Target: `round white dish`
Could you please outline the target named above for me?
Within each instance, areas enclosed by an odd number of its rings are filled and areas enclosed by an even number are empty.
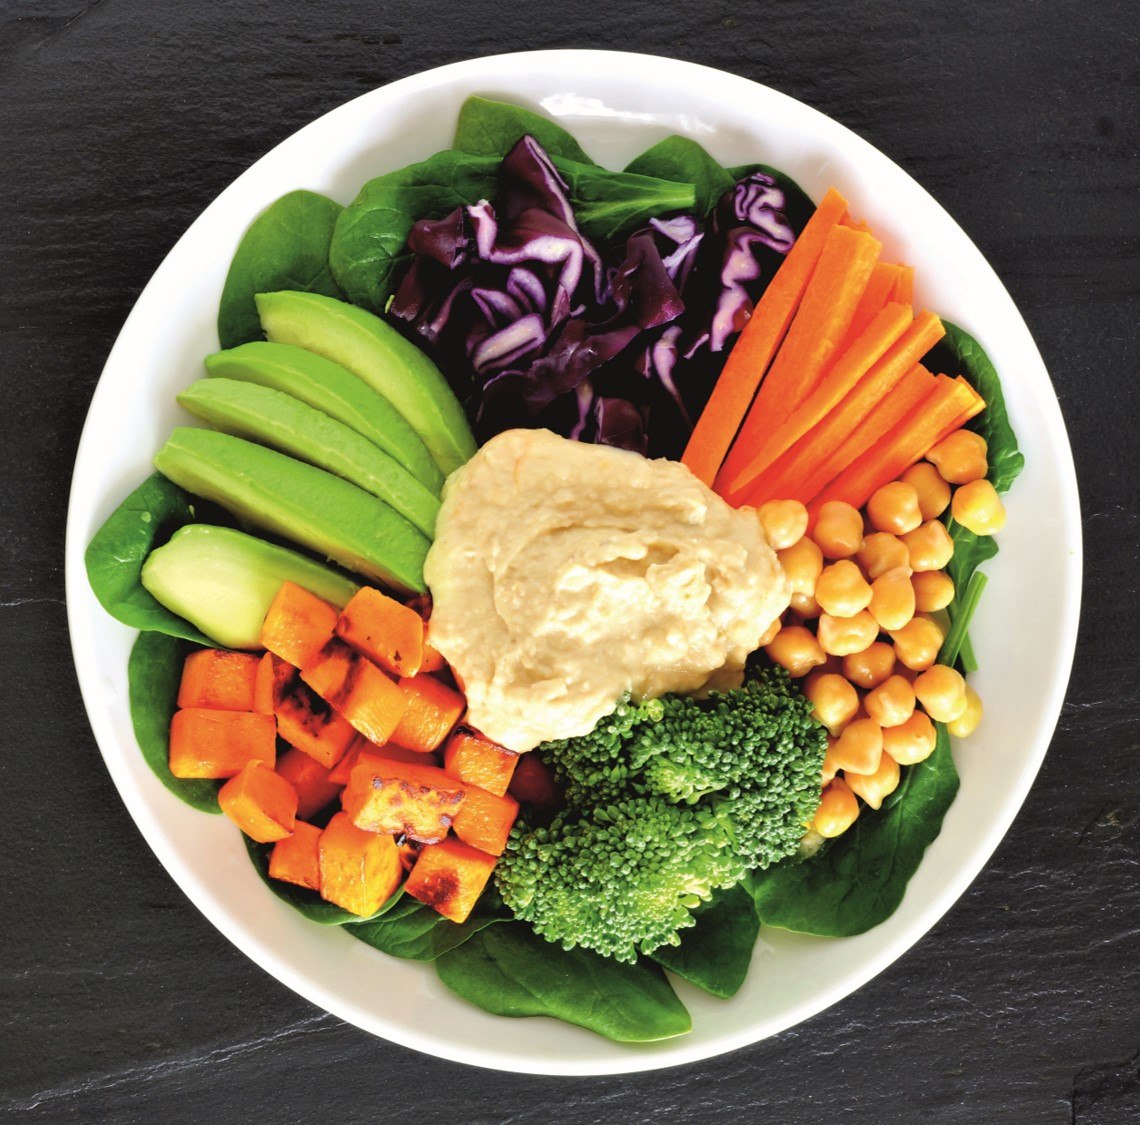
[[[514,1071],[570,1075],[618,1073],[687,1063],[738,1048],[790,1027],[841,999],[888,966],[934,925],[980,871],[1013,820],[1041,763],[1059,714],[1075,648],[1081,581],[1081,537],[1077,488],[1069,445],[1053,388],[1030,334],[999,279],[962,230],[916,182],[872,146],[821,113],[769,88],[699,65],[637,54],[576,50],[526,53],[471,60],[419,74],[361,96],[303,128],[254,164],[209,206],[176,244],[140,296],[107,361],[91,405],[76,461],[67,530],[66,571],[70,629],[79,681],[96,740],[127,807],[156,855],[193,903],[246,955],[311,1002],[379,1036],[451,1060]],[[954,748],[962,789],[893,918],[855,939],[818,939],[764,929],[746,985],[732,1001],[716,1000],[678,982],[678,991],[693,1016],[692,1033],[660,1044],[624,1046],[550,1019],[505,1019],[483,1013],[449,994],[427,965],[388,958],[338,930],[310,923],[266,890],[251,867],[236,827],[183,805],[152,776],[136,747],[128,710],[125,664],[135,634],[105,615],[87,586],[82,557],[86,543],[122,497],[151,471],[150,459],[180,417],[173,396],[200,375],[202,357],[216,348],[216,305],[233,249],[254,215],[287,190],[308,187],[348,203],[368,178],[448,147],[459,105],[471,92],[516,101],[558,118],[599,162],[615,168],[672,131],[693,136],[725,165],[757,161],[779,166],[817,199],[834,183],[885,242],[884,257],[917,266],[916,300],[966,328],[983,343],[1003,379],[1007,405],[1028,464],[1007,500],[1010,517],[972,635],[981,667],[975,681],[988,707],[976,736]]]

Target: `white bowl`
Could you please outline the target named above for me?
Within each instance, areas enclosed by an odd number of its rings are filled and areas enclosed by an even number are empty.
[[[846,996],[895,960],[939,919],[977,875],[1016,815],[1042,760],[1059,714],[1074,650],[1080,594],[1081,544],[1077,489],[1070,450],[1053,388],[1025,324],[996,275],[954,220],[905,172],[846,128],[785,95],[730,74],[666,58],[594,51],[551,51],[477,59],[432,70],[363,95],[305,127],[254,164],[215,200],[180,239],[141,294],[108,359],[91,406],[76,461],[67,532],[67,592],[72,643],[84,702],[108,769],[147,842],[192,902],[243,952],[309,1001],[377,1035],[444,1058],[487,1067],[548,1074],[603,1074],[657,1068],[707,1058],[782,1031]],[[977,735],[954,748],[962,789],[893,917],[867,935],[821,940],[765,928],[745,987],[727,1003],[677,983],[694,1021],[690,1035],[653,1045],[623,1046],[550,1019],[506,1019],[486,1014],[450,995],[427,965],[388,958],[340,931],[310,923],[262,886],[233,825],[183,805],[152,776],[136,747],[128,714],[126,662],[134,634],[102,612],[87,584],[81,555],[94,532],[127,492],[150,472],[150,459],[179,418],[174,394],[200,375],[202,357],[216,348],[215,310],[232,251],[253,216],[287,190],[309,187],[347,203],[368,178],[448,147],[460,103],[472,92],[518,101],[557,117],[598,161],[614,168],[670,132],[689,134],[726,165],[757,161],[783,168],[816,200],[834,183],[885,242],[885,256],[917,266],[917,301],[963,326],[983,343],[1002,377],[1009,411],[1028,464],[1008,499],[1009,518],[973,634],[981,669],[975,681],[988,709]]]

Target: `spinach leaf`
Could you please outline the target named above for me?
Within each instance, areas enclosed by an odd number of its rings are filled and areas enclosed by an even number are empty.
[[[281,899],[312,921],[326,925],[360,924],[380,917],[399,905],[403,899],[402,887],[386,900],[375,914],[366,919],[321,898],[317,892],[295,884],[271,878],[269,874],[269,863],[273,845],[258,843],[243,834],[242,838],[254,867],[262,881]]]
[[[176,778],[168,769],[170,721],[176,709],[183,663],[192,646],[180,638],[159,632],[143,632],[137,638],[128,659],[128,695],[133,729],[144,760],[166,788],[192,807],[211,813],[220,813],[216,795],[221,783],[213,780]]]
[[[243,236],[229,268],[219,305],[218,336],[223,349],[264,338],[254,300],[254,294],[288,289],[314,292],[333,297],[343,296],[329,269],[329,248],[335,222],[343,209],[339,203],[313,192],[298,189],[281,197],[256,218]]]
[[[352,930],[353,935],[376,949],[398,958],[425,961],[432,961],[462,944],[487,927],[507,919],[509,915],[495,895],[487,891],[465,923],[456,923],[445,918],[433,909],[408,895],[381,918],[363,923]]]
[[[143,564],[152,550],[166,541],[177,529],[196,519],[191,497],[160,474],[155,473],[128,495],[97,532],[85,552],[85,565],[90,585],[103,608],[118,621],[141,630],[159,632],[208,646],[213,643],[194,627],[161,605],[141,584],[140,575]]]
[[[678,976],[715,996],[727,999],[734,995],[744,982],[749,969],[760,926],[754,899],[745,887],[739,885],[718,892],[694,911],[696,922],[693,927],[682,931],[680,946],[662,946],[651,955],[651,959]]]
[[[937,837],[944,817],[960,785],[945,727],[938,723],[936,748],[929,758],[906,770],[893,801],[875,813],[865,812],[845,834],[802,862],[787,861],[753,875],[749,883],[761,923],[803,933],[825,936],[850,936],[870,930],[894,913],[929,844]]]
[[[440,980],[456,994],[492,1014],[515,1017],[548,1016],[568,1022],[620,1042],[651,1042],[683,1034],[691,1030],[691,1018],[660,969],[644,960],[633,965],[622,963],[579,948],[567,951],[542,939],[523,923],[509,922],[482,930],[465,943],[440,957],[435,963]]]
[[[723,167],[698,143],[684,136],[673,135],[665,138],[638,156],[626,166],[626,172],[672,181],[691,183],[696,191],[696,210],[699,216],[707,215],[724,193],[732,189],[736,181],[731,173]]]
[[[474,155],[504,157],[521,137],[529,134],[553,157],[564,157],[583,164],[594,164],[571,134],[547,117],[518,106],[471,95],[463,104],[459,112],[453,148]]]

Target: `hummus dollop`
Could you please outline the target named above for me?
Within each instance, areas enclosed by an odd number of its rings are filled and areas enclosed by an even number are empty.
[[[436,534],[423,570],[434,601],[429,636],[453,668],[468,697],[468,722],[507,748],[523,753],[544,741],[587,734],[627,691],[638,699],[740,686],[745,659],[790,600],[787,582],[754,510],[732,508],[678,462],[648,459],[631,452],[568,440],[544,430],[508,430],[492,439],[446,481]]]

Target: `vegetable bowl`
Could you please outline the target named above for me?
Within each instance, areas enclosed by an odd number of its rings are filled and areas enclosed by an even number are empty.
[[[244,174],[206,210],[159,268],[122,331],[97,389],[77,460],[68,530],[68,588],[71,629],[80,683],[99,746],[129,809],[152,848],[195,904],[243,951],[309,1000],[376,1034],[458,1062],[542,1073],[591,1074],[655,1068],[707,1057],[775,1033],[826,1007],[880,971],[935,923],[981,868],[1015,815],[1043,756],[1060,708],[1075,638],[1080,570],[1079,518],[1073,469],[1059,410],[1040,358],[1013,304],[976,249],[931,198],[880,153],[821,115],[769,89],[699,66],[643,56],[571,51],[516,55],[458,64],[399,82],[351,102],[295,134]],[[1028,464],[1013,496],[1000,556],[990,562],[987,604],[972,626],[979,692],[991,702],[982,729],[954,752],[962,787],[894,915],[860,937],[823,940],[765,926],[745,986],[727,1003],[677,983],[694,1028],[686,1037],[639,1045],[612,1044],[564,1023],[492,1017],[455,999],[424,965],[384,957],[335,927],[314,926],[261,886],[236,829],[179,803],[151,774],[138,752],[129,715],[126,667],[133,634],[104,615],[86,583],[82,550],[121,497],[150,472],[150,460],[178,419],[175,397],[198,373],[201,357],[217,347],[213,320],[232,252],[252,218],[287,190],[306,187],[347,203],[366,179],[446,148],[460,104],[473,93],[536,108],[568,128],[599,163],[616,169],[671,132],[690,136],[727,166],[758,162],[781,169],[817,200],[835,184],[884,242],[884,252],[918,267],[917,301],[963,327],[983,343],[1004,381],[1005,402]]]

